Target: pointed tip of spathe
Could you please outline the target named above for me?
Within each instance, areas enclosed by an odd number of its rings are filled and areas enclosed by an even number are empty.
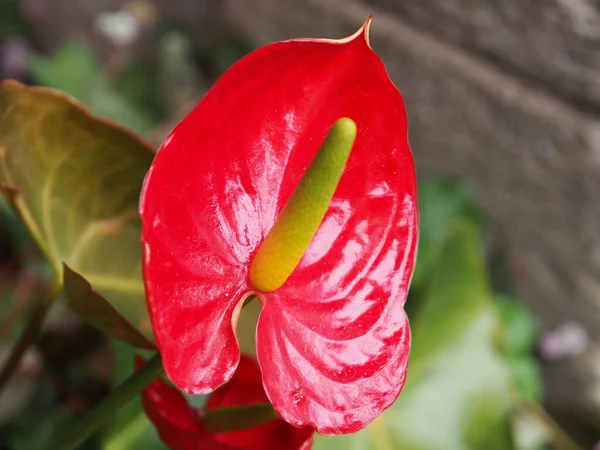
[[[373,17],[372,15],[369,15],[359,31],[360,31],[366,42],[369,47],[371,47],[370,42],[370,28]]]
[[[370,26],[373,19],[373,15],[369,15],[363,25],[353,34],[345,38],[340,40],[340,42],[350,42],[355,40],[362,37],[370,49],[371,48],[370,41]]]
[[[293,41],[306,42],[320,42],[336,44],[345,44],[356,41],[360,38],[359,42],[363,40],[367,44],[368,48],[372,50],[370,43],[370,34],[369,36],[370,26],[373,18],[370,14],[364,23],[356,32],[351,35],[344,38],[339,39],[325,38],[301,38],[293,39]]]

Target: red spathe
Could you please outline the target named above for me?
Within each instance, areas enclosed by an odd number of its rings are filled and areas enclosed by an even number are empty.
[[[404,383],[410,345],[410,328],[403,308],[415,262],[418,228],[414,164],[407,137],[407,121],[402,97],[389,78],[381,60],[369,47],[366,28],[348,40],[291,40],[262,47],[232,66],[195,108],[166,139],[147,176],[140,205],[143,222],[144,270],[147,297],[154,331],[168,377],[182,390],[196,394],[209,393],[231,378],[241,357],[234,332],[243,299],[255,292],[263,303],[257,331],[257,354],[266,394],[283,420],[300,427],[310,425],[323,434],[351,433],[365,427],[396,399]],[[269,293],[256,292],[248,280],[249,263],[322,143],[333,122],[342,117],[349,117],[357,123],[357,138],[327,214],[297,268],[281,288]]]

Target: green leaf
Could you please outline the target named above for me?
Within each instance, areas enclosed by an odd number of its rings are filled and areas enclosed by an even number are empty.
[[[420,300],[418,309],[411,320],[413,332],[411,354],[411,364],[413,368],[424,360],[433,358],[438,351],[446,351],[451,340],[458,338],[474,319],[494,308],[479,244],[479,236],[478,229],[468,221],[454,222],[445,240],[440,246],[440,252],[432,267],[430,283],[425,290],[424,298]]]
[[[203,419],[203,426],[208,430],[215,433],[228,432],[245,429],[259,425],[279,418],[270,402],[238,406],[223,407],[207,411]]]
[[[392,450],[396,449],[457,450],[503,450],[512,448],[509,425],[510,413],[515,403],[509,369],[496,347],[494,337],[498,330],[499,319],[485,273],[477,227],[469,222],[458,222],[449,230],[431,269],[432,275],[413,324],[413,348],[405,388],[398,400],[372,424],[358,434],[328,438],[318,437],[314,450]]]
[[[147,314],[144,309],[137,307],[123,299],[122,315],[109,303],[103,299],[83,277],[69,268],[66,264],[63,264],[64,272],[63,278],[65,292],[68,298],[77,300],[70,302],[71,309],[80,316],[84,317],[94,326],[105,331],[111,336],[137,347],[150,348],[155,347],[149,343],[147,338],[123,316],[129,317],[135,323],[144,323],[147,319]],[[116,290],[108,294],[112,298],[119,298],[120,292]]]
[[[108,300],[113,307],[146,338],[146,346],[151,346],[152,336],[151,325],[147,314],[141,268],[140,219],[137,210],[138,198],[145,174],[153,158],[153,150],[135,136],[111,123],[92,116],[69,97],[50,89],[26,87],[17,82],[5,81],[0,86],[0,188],[13,204],[52,266],[59,282],[63,277],[63,262],[89,283],[97,295],[70,296],[70,301],[81,314],[93,317],[99,308],[91,303]],[[73,295],[81,289],[75,277],[70,277],[65,290]],[[124,337],[120,327],[119,337]]]
[[[442,178],[435,178],[419,182],[419,196],[420,232],[418,257],[412,282],[413,289],[417,289],[427,282],[425,278],[429,273],[447,233],[452,227],[456,220],[470,219],[477,223],[482,221],[471,191],[466,184],[457,180]]]
[[[461,436],[468,449],[496,449],[500,450],[505,449],[512,449],[510,419],[509,411],[506,400],[497,392],[492,391],[488,392],[482,389],[481,394],[475,395],[467,409]]]
[[[543,384],[540,366],[537,360],[531,355],[524,355],[522,356],[509,356],[507,359],[512,375],[514,385],[521,401],[538,402],[542,400],[543,390]]]
[[[145,134],[152,128],[154,120],[144,111],[131,105],[111,87],[109,82],[89,48],[81,42],[69,42],[58,49],[52,57],[45,57],[33,54],[29,56],[27,63],[29,70],[37,82],[46,86],[54,88],[69,94],[83,103],[95,114],[112,119],[119,124],[141,134]]]
[[[29,28],[27,21],[25,20],[21,11],[23,7],[19,0],[0,0],[0,42],[5,42],[10,36],[25,36],[28,34]]]
[[[91,96],[90,92],[100,81],[102,77],[100,66],[87,46],[79,42],[70,42],[60,47],[49,57],[33,54],[29,55],[27,63],[29,71],[37,82],[64,92],[87,104]]]
[[[522,302],[506,294],[494,294],[502,323],[502,329],[498,336],[500,350],[504,353],[511,370],[513,381],[520,399],[524,401],[541,401],[543,389],[540,366],[537,360],[533,357],[532,352],[535,346],[537,338],[537,324],[529,308]]]
[[[536,321],[530,309],[522,302],[506,294],[495,294],[496,301],[500,314],[504,330],[501,344],[502,348],[507,354],[514,355],[529,354],[535,346],[538,332]]]

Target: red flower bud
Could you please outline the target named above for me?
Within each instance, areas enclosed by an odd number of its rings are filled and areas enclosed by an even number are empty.
[[[165,141],[148,173],[140,204],[143,226],[145,284],[151,318],[167,375],[177,387],[193,394],[207,394],[232,378],[240,356],[235,334],[238,315],[246,298],[255,293],[263,306],[257,329],[257,353],[266,393],[281,418],[298,427],[311,426],[323,434],[356,432],[370,422],[396,399],[404,383],[410,344],[410,328],[403,308],[415,262],[418,231],[415,170],[407,136],[407,121],[402,97],[390,80],[380,58],[369,48],[367,23],[355,36],[340,40],[301,39],[271,44],[255,51],[232,66]],[[277,222],[299,184],[315,188],[312,179],[303,178],[305,172],[318,173],[311,165],[321,146],[351,150],[329,198],[312,232],[300,222],[315,212],[305,200],[281,222]],[[301,258],[293,270],[268,289],[258,289],[250,270],[255,254],[276,222],[283,231],[255,265],[277,272],[287,247]],[[347,140],[334,128],[330,135],[333,144],[322,144],[335,122],[346,117]],[[306,244],[293,241],[297,233],[309,238]],[[319,159],[331,163],[327,155]]]
[[[189,406],[184,396],[178,391],[159,379],[155,381],[144,390],[142,397],[145,412],[156,428],[164,443],[174,450],[310,450],[315,432],[311,428],[298,429],[279,419],[255,427],[228,433],[211,433],[204,429],[200,413]],[[229,406],[249,405],[268,401],[263,389],[260,370],[255,361],[250,357],[242,356],[238,368],[230,382],[210,396],[206,405],[207,411]],[[138,356],[135,363],[138,368],[144,363]]]

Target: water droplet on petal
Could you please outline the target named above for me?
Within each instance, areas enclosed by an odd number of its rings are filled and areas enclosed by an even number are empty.
[[[292,396],[294,403],[298,404],[299,403],[304,400],[304,397],[301,388],[297,388],[293,393],[293,396]]]

